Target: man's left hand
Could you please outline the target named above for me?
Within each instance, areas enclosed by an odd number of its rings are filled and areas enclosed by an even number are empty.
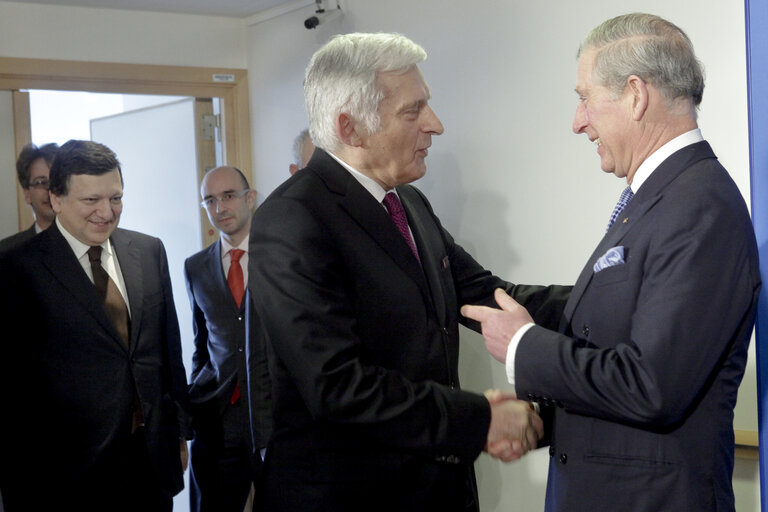
[[[507,348],[513,336],[522,326],[534,321],[525,308],[515,301],[503,289],[495,289],[494,297],[501,310],[484,306],[464,305],[461,309],[462,315],[473,320],[480,322],[487,349],[494,358],[502,363],[506,361]]]

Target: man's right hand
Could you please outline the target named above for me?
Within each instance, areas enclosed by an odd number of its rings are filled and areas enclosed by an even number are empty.
[[[491,422],[485,451],[490,455],[505,462],[511,462],[520,458],[527,452],[536,448],[538,442],[543,436],[544,432],[542,420],[528,402],[517,400],[514,395],[496,390],[489,390],[485,394],[491,406]]]

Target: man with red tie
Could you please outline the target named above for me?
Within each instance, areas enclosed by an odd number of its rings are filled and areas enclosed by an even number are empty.
[[[265,355],[250,297],[245,291],[248,268],[248,249],[251,218],[257,195],[241,171],[233,167],[217,167],[204,176],[201,186],[202,206],[206,211],[211,222],[221,233],[220,240],[185,260],[185,277],[192,310],[195,348],[191,375],[190,394],[195,435],[191,451],[191,509],[198,512],[211,511],[243,511],[252,485],[257,490],[262,461],[261,453],[267,442],[271,424],[269,396],[269,382]],[[249,388],[247,366],[251,364],[251,388]],[[254,417],[249,414],[249,398]]]

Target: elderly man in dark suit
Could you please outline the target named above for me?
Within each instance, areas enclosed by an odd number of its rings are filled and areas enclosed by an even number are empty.
[[[7,413],[2,420],[0,482],[7,512],[18,510],[124,510],[171,511],[173,497],[183,486],[182,474],[186,461],[186,437],[191,437],[186,412],[187,394],[178,327],[164,247],[157,238],[117,228],[122,210],[123,184],[121,168],[113,152],[99,143],[72,140],[61,146],[50,173],[51,202],[56,214],[56,223],[28,243],[5,254],[0,262],[0,310],[4,325],[24,325],[23,336],[3,343],[0,352],[2,402]]]
[[[184,267],[188,293],[193,313],[194,344],[193,367],[191,372],[190,397],[195,435],[191,449],[191,507],[193,511],[225,512],[242,512],[252,486],[258,494],[262,472],[262,455],[270,435],[271,421],[270,385],[264,343],[250,296],[245,292],[248,274],[249,235],[256,194],[241,171],[232,167],[218,167],[208,172],[202,180],[201,189],[202,204],[211,222],[221,233],[219,240],[187,259]],[[256,495],[253,503],[259,503],[261,495]]]
[[[558,332],[535,324],[527,313],[501,291],[496,298],[505,311],[466,306],[462,313],[482,322],[488,348],[497,359],[506,362],[509,379],[519,396],[540,401],[553,417],[546,423],[551,437],[546,510],[571,512],[605,510],[652,512],[663,510],[734,511],[734,499],[731,481],[734,461],[733,410],[744,371],[760,285],[755,237],[744,200],[697,127],[696,112],[705,84],[689,38],[676,26],[654,15],[632,14],[608,20],[588,34],[579,51],[576,91],[580,96],[572,129],[596,143],[603,170],[625,180],[628,185],[611,217],[611,224],[576,282]]]
[[[429,105],[430,92],[417,65],[427,57],[422,48],[403,36],[392,34],[351,34],[336,37],[314,54],[305,75],[305,95],[315,152],[306,168],[292,176],[257,209],[251,226],[250,281],[257,312],[267,334],[273,390],[275,429],[266,462],[266,495],[269,511],[478,511],[473,462],[490,442],[504,460],[512,460],[537,444],[540,420],[527,402],[489,397],[461,390],[458,378],[459,305],[464,302],[492,303],[494,287],[504,287],[545,323],[560,316],[567,291],[560,289],[560,300],[542,301],[552,290],[511,285],[488,273],[445,232],[422,192],[407,184],[425,175],[425,160],[432,137],[443,133],[443,125]]]
[[[35,221],[30,227],[0,241],[0,253],[7,251],[23,243],[50,226],[54,219],[55,214],[51,206],[48,190],[49,186],[49,174],[50,168],[59,145],[51,143],[38,147],[33,144],[26,144],[20,153],[16,163],[17,178],[24,194],[25,200],[33,210]]]

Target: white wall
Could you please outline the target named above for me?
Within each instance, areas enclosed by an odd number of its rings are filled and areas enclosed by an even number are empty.
[[[315,10],[311,6],[249,27],[248,40],[255,177],[261,200],[288,176],[292,139],[306,124],[301,84],[304,68],[313,52],[335,32],[392,31],[403,33],[424,46],[430,56],[422,67],[433,96],[431,104],[445,126],[445,134],[432,140],[427,175],[416,184],[426,192],[447,228],[480,262],[511,281],[535,283],[572,283],[603,233],[607,218],[623,186],[621,181],[601,172],[594,145],[570,132],[575,105],[575,53],[579,43],[590,29],[611,16],[641,10],[666,17],[686,30],[707,70],[707,82],[699,125],[747,198],[749,189],[743,1],[737,0],[594,0],[586,2],[541,2],[477,0],[473,2],[447,2],[443,0],[341,0],[345,18],[308,32],[302,22]],[[548,457],[542,450],[507,467],[482,455],[477,464],[482,511],[542,510]],[[478,391],[506,385],[502,367],[489,359],[479,336],[464,329],[461,368],[464,388]],[[759,510],[757,461],[738,460],[734,480],[739,511]],[[751,390],[747,409],[755,410],[755,391]]]
[[[13,110],[12,95],[10,91],[0,91],[0,239],[4,238],[18,232],[17,181],[16,176],[13,119]]]
[[[230,18],[73,7],[65,7],[0,1],[0,56],[127,63],[245,68],[246,61],[244,20]]]

